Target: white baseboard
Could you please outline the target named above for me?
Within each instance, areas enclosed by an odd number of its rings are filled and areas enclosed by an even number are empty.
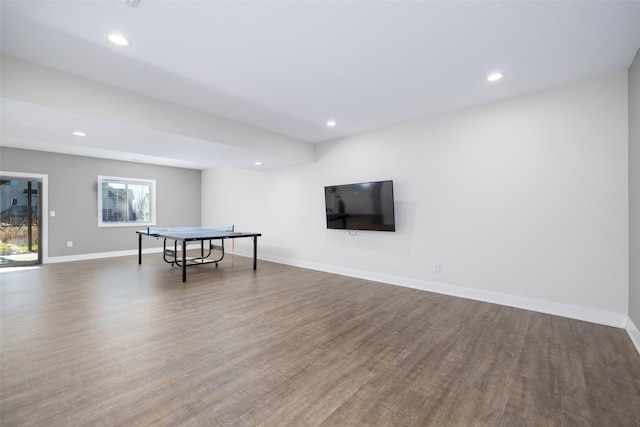
[[[638,328],[631,319],[632,318],[628,318],[627,321],[626,330],[637,350],[639,354],[640,352],[640,331]]]
[[[89,260],[95,259],[116,257],[136,255],[138,254],[138,249],[133,250],[119,251],[110,252],[106,252],[83,254],[66,256],[50,257],[43,261],[44,264]],[[158,247],[159,248],[151,248],[143,249],[142,254],[152,253],[161,253],[163,249]]]
[[[129,250],[109,252],[105,252],[82,254],[66,256],[50,257],[44,260],[42,264],[69,262],[87,260],[116,257],[136,255],[138,254],[138,249],[132,249],[134,250]],[[147,248],[142,250],[142,254],[157,253],[162,253],[163,249],[162,247],[156,247],[152,248]],[[235,254],[241,256],[253,257],[253,253],[247,252],[247,255],[243,255],[236,251]],[[232,254],[232,252],[227,250],[225,253]]]
[[[499,293],[416,279],[370,272],[346,268],[269,256],[261,258],[268,261],[348,276],[427,291],[464,298],[492,303],[544,313],[620,328],[628,328],[628,317],[624,314],[611,312],[584,307]]]

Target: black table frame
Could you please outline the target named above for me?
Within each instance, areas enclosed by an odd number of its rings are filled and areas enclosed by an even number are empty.
[[[209,249],[213,248],[211,241],[216,240],[222,240],[223,257],[224,255],[224,239],[249,238],[253,239],[253,270],[257,270],[257,239],[262,233],[246,232],[218,232],[196,236],[184,237],[186,236],[173,235],[169,232],[165,233],[152,233],[150,234],[146,231],[139,230],[135,232],[138,234],[138,263],[142,265],[142,236],[145,236],[164,239],[163,250],[163,254],[166,262],[180,266],[182,269],[182,282],[186,282],[186,266],[214,263],[217,264],[222,258],[215,260],[205,260],[211,252],[210,249],[208,255],[204,257],[204,241],[209,241]],[[181,243],[182,254],[180,261],[177,257],[177,246],[174,246],[173,257],[174,261],[167,261],[166,256],[167,256],[166,241],[171,240]],[[188,259],[186,255],[187,244],[194,241],[201,241],[201,257]]]

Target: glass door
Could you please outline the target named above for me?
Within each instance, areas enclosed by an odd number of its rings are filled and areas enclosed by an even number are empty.
[[[2,176],[0,180],[0,267],[40,264],[42,260],[41,241],[41,201],[42,185],[40,181],[27,178],[13,178]]]

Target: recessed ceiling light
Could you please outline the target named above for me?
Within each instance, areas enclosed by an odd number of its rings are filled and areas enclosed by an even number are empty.
[[[113,33],[107,35],[108,40],[117,45],[122,46],[128,46],[131,44],[129,40],[125,37],[121,35]]]
[[[503,78],[504,75],[501,73],[492,73],[494,74],[490,74],[487,78],[488,81],[497,81]]]
[[[122,0],[123,4],[128,7],[132,8],[136,8],[139,6],[140,0]]]
[[[262,162],[258,161],[256,161],[255,160],[254,165],[258,166],[262,165]]]
[[[74,131],[71,133],[75,136],[83,137],[86,136],[86,133],[82,131]]]
[[[333,127],[336,126],[336,122],[334,120],[330,120],[325,124],[329,127]]]

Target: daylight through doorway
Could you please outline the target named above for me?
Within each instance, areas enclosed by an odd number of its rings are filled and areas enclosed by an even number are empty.
[[[42,234],[41,219],[41,212],[42,182],[38,180],[29,178],[15,178],[2,176],[0,180],[0,267],[42,264],[42,249],[41,238]]]

